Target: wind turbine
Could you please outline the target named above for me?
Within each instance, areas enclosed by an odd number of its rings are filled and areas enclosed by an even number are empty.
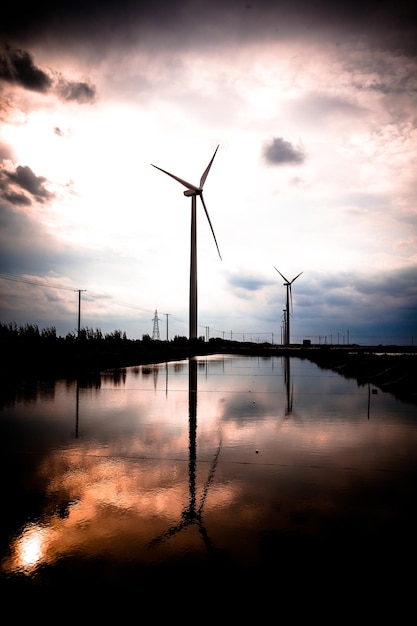
[[[186,191],[184,191],[184,195],[191,198],[191,244],[190,267],[190,283],[189,306],[189,337],[192,339],[197,337],[197,238],[196,236],[197,230],[196,199],[199,195],[213,235],[220,258],[222,260],[219,248],[203,196],[203,187],[217,152],[219,146],[217,146],[213,156],[207,167],[201,177],[199,186],[198,187],[153,164],[152,166],[168,175],[186,187]]]
[[[286,288],[286,305],[285,328],[285,339],[284,343],[288,346],[290,345],[290,300],[291,302],[291,312],[293,307],[292,304],[292,283],[304,272],[302,272],[296,276],[290,281],[278,270],[274,267],[284,280],[285,281],[284,285]]]

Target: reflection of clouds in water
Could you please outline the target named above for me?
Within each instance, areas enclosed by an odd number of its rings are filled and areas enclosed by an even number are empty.
[[[219,440],[223,439],[221,454],[204,507],[204,525],[214,545],[224,547],[238,559],[256,558],[260,530],[288,531],[299,527],[314,533],[324,518],[342,514],[348,504],[358,516],[367,511],[366,499],[355,501],[356,494],[365,495],[370,486],[377,485],[378,494],[393,482],[393,467],[400,472],[412,456],[417,444],[417,433],[411,428],[406,437],[404,419],[397,424],[391,410],[399,403],[381,393],[372,399],[371,420],[367,419],[367,389],[358,389],[356,382],[327,376],[321,382],[311,364],[298,363],[290,369],[294,387],[294,412],[285,416],[287,400],[283,370],[275,361],[275,380],[271,375],[272,367],[254,370],[254,360],[226,360],[199,364],[196,442],[196,502],[200,503]],[[38,566],[73,556],[88,558],[92,555],[147,564],[197,545],[201,550],[201,541],[192,543],[195,529],[182,529],[155,558],[145,549],[148,542],[178,523],[190,502],[190,461],[189,405],[187,368],[170,366],[167,388],[160,370],[155,394],[154,377],[128,370],[122,386],[106,378],[99,391],[82,391],[80,401],[80,438],[55,439],[55,447],[47,446],[42,462],[32,472],[45,492],[43,510],[36,523],[30,523],[13,540],[8,558],[2,563],[4,571],[32,573]],[[47,442],[51,436],[49,408],[45,425],[41,405],[33,426],[45,428]],[[74,394],[61,394],[67,403],[65,430],[74,413]]]
[[[126,459],[100,456],[95,448],[75,449],[64,457],[58,451],[44,462],[41,472],[52,477],[46,490],[47,502],[44,515],[37,524],[29,524],[12,543],[9,556],[2,565],[4,571],[30,574],[39,565],[51,564],[64,557],[103,553],[114,558],[124,558],[126,552],[136,550],[136,558],[152,561],[152,557],[143,557],[143,551],[147,543],[159,532],[179,518],[189,499],[188,459],[164,462],[160,459],[152,461]],[[205,516],[210,519],[211,514],[227,506],[236,496],[237,487],[230,484],[219,484],[213,483],[205,501]],[[201,498],[210,467],[208,463],[201,463],[197,471],[197,493]]]
[[[246,395],[242,394],[236,395],[230,398],[226,398],[223,404],[223,419],[227,421],[231,420],[242,423],[251,422],[254,420],[265,420],[265,411],[269,408],[267,402],[263,402],[259,395],[248,392]]]

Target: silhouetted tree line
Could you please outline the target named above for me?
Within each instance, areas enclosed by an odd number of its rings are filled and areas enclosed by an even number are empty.
[[[54,326],[41,329],[35,324],[18,325],[14,322],[0,325],[0,346],[3,371],[3,376],[9,377],[49,375],[54,376],[63,376],[89,372],[96,372],[102,369],[128,367],[126,366],[184,358],[197,354],[213,352],[216,346],[212,343],[206,344],[202,338],[191,341],[185,337],[177,336],[171,341],[154,340],[147,334],[143,335],[141,340],[132,340],[127,338],[126,333],[118,329],[104,335],[99,328],[82,327],[79,332],[70,332],[64,337],[58,336]]]

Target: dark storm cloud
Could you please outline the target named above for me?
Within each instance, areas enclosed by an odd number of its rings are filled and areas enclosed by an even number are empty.
[[[136,35],[140,35],[154,25],[161,31],[174,32],[177,24],[186,21],[186,13],[182,14],[183,0],[161,0],[156,4],[134,0],[88,0],[84,2],[77,0],[57,2],[50,0],[35,4],[27,3],[23,11],[20,6],[10,4],[0,26],[0,37],[12,42],[21,41],[29,44],[41,40],[48,36],[50,42],[58,41],[67,45],[84,40],[92,46],[99,42],[107,48],[115,39],[121,43],[129,40]]]
[[[26,195],[19,193],[7,188],[3,190],[0,181],[0,195],[9,202],[15,206],[30,206],[32,203],[30,199]]]
[[[297,319],[315,320],[315,323],[334,327],[342,322],[350,324],[351,328],[369,329],[386,326],[407,332],[417,332],[417,266],[395,270],[389,270],[366,276],[356,272],[323,275],[313,272],[308,274],[303,282],[298,285],[296,295]]]
[[[349,288],[359,293],[374,296],[377,294],[387,296],[405,296],[412,295],[417,297],[417,267],[409,267],[396,270],[391,270],[381,271],[372,275],[363,275],[357,272],[343,272],[337,275],[332,275],[328,276],[321,274],[313,274],[310,281],[310,288],[313,288],[318,280],[325,291],[332,291]]]
[[[10,83],[18,85],[30,90],[45,93],[50,89],[52,82],[49,76],[35,65],[32,56],[27,52],[22,50],[10,49],[7,45],[0,54],[0,78]]]
[[[10,3],[6,14],[1,17],[0,36],[10,42],[21,41],[31,43],[44,40],[48,36],[48,41],[76,45],[82,40],[89,46],[103,49],[116,44],[138,44],[146,38],[157,46],[175,44],[186,45],[190,42],[203,45],[224,42],[228,37],[241,42],[268,38],[273,39],[303,35],[307,37],[314,31],[318,32],[324,37],[331,32],[335,44],[348,37],[367,40],[383,48],[400,48],[414,54],[417,47],[416,41],[417,5],[411,0],[364,0],[360,3],[349,0],[342,0],[336,3],[329,0],[256,0],[245,2],[241,0],[213,0],[209,3],[202,0],[161,0],[157,3],[141,2],[134,0],[92,0],[85,2],[78,0],[58,2],[46,0],[40,3],[28,3],[23,11],[19,3]]]
[[[72,262],[68,257],[68,253],[63,245],[55,241],[43,228],[37,221],[35,216],[31,216],[16,210],[8,204],[3,202],[0,206],[0,268],[2,273],[19,274],[44,275],[52,270],[56,272],[62,269],[68,260]]]
[[[56,85],[56,92],[62,100],[71,101],[76,101],[81,104],[93,102],[96,95],[94,87],[85,82],[71,82],[61,78]]]
[[[29,52],[19,49],[13,49],[6,45],[0,54],[0,79],[10,84],[17,85],[28,90],[43,93],[54,93],[61,99],[67,101],[75,101],[81,104],[94,102],[96,94],[94,86],[86,82],[82,82],[70,81],[61,75],[54,76],[52,73],[49,74],[37,67],[33,58]]]
[[[300,164],[304,162],[305,158],[304,152],[299,148],[294,146],[289,142],[279,137],[277,137],[272,139],[269,143],[264,146],[263,151],[263,156],[268,163],[281,165],[282,164]]]
[[[370,274],[362,274],[356,271],[323,274],[312,271],[305,275],[304,280],[297,285],[298,305],[308,307],[316,306],[320,302],[322,306],[331,307],[362,308],[365,301],[375,307],[375,316],[383,309],[385,305],[396,302],[404,305],[409,304],[417,308],[417,267],[409,267],[396,270],[391,270]],[[365,314],[370,316],[370,309],[365,306]]]
[[[83,247],[79,244],[71,244],[58,239],[49,233],[38,219],[35,212],[24,212],[14,207],[9,203],[0,201],[0,272],[13,275],[26,275],[45,276],[52,273],[68,276],[77,276],[76,280],[84,281],[88,270],[95,276],[108,275],[120,262],[122,266],[122,273],[126,271],[126,267],[132,266],[133,262],[130,258],[124,255],[121,260],[116,251],[108,250],[102,255],[98,255],[96,250],[90,250]],[[101,291],[99,295],[100,299],[112,298],[112,294],[105,296]]]
[[[52,272],[63,275],[70,276],[75,275],[84,280],[87,269],[96,268],[92,271],[97,276],[108,273],[119,261],[117,254],[112,251],[107,251],[102,257],[98,256],[96,250],[91,251],[78,244],[72,244],[57,239],[46,230],[42,223],[38,220],[35,212],[24,212],[14,207],[9,203],[0,201],[0,272],[15,275],[27,275],[45,276]],[[123,256],[123,263],[129,265],[131,261]],[[104,298],[104,294],[100,294],[100,298]]]
[[[49,191],[46,187],[47,179],[41,176],[36,176],[32,170],[26,166],[18,166],[13,172],[0,167],[0,195],[13,204],[18,205],[29,205],[33,199],[38,202],[43,203],[47,202],[54,198],[54,194]]]
[[[304,274],[300,282],[295,283],[293,291],[293,305],[292,320],[298,332],[322,336],[323,340],[326,334],[329,342],[331,333],[335,342],[338,333],[346,333],[346,328],[350,330],[352,340],[362,343],[373,342],[379,334],[378,344],[383,336],[395,335],[409,342],[411,336],[417,336],[417,266],[395,270],[389,270],[368,275],[355,271],[350,272],[326,273],[311,271]],[[268,311],[276,311],[279,315],[285,304],[285,289],[279,288],[270,293]]]
[[[383,297],[387,299],[406,298],[411,302],[412,298],[417,303],[417,268],[413,267],[389,272],[382,272],[372,278],[366,277],[358,279],[355,284],[355,287],[358,292],[372,298],[376,297],[378,298]],[[417,314],[416,316],[416,324],[417,322]]]
[[[48,233],[33,212],[29,214],[18,210],[6,202],[0,202],[0,272],[3,278],[0,309],[0,318],[3,324],[15,321],[19,324],[36,323],[41,328],[53,325],[57,326],[57,332],[63,336],[76,326],[76,304],[75,295],[69,313],[65,302],[60,305],[61,299],[66,290],[74,291],[66,286],[73,283],[79,287],[85,287],[86,275],[90,272],[92,276],[108,275],[121,260],[111,250],[100,256],[78,244],[73,245],[57,239]],[[65,279],[62,287],[63,291],[50,291],[40,287],[31,286],[37,305],[33,310],[28,302],[27,290],[22,288],[22,283],[11,278],[34,277],[34,281],[51,284],[49,278],[42,282],[42,277],[58,276]],[[108,318],[104,315],[97,322],[97,317],[93,315],[90,319],[84,317],[83,322],[87,326],[100,325],[107,333],[121,326],[120,318]],[[113,296],[103,294],[100,289],[100,293],[83,293],[83,300],[113,300]],[[127,321],[131,325],[133,337],[137,337],[137,311],[132,315],[133,321],[126,315],[122,326],[125,331]],[[125,275],[126,267],[132,266],[132,261],[124,256],[122,260],[121,276]]]
[[[252,292],[257,291],[261,289],[265,286],[271,284],[271,281],[268,281],[259,277],[241,273],[237,274],[230,274],[228,278],[228,284],[234,289],[239,289],[239,290]]]

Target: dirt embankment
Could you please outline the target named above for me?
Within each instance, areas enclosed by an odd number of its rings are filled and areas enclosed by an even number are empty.
[[[330,369],[349,379],[356,379],[359,385],[372,385],[385,392],[389,392],[399,399],[417,404],[417,354],[413,353],[402,354],[366,352],[351,353],[334,351],[324,354],[311,355],[311,360],[324,369]]]

